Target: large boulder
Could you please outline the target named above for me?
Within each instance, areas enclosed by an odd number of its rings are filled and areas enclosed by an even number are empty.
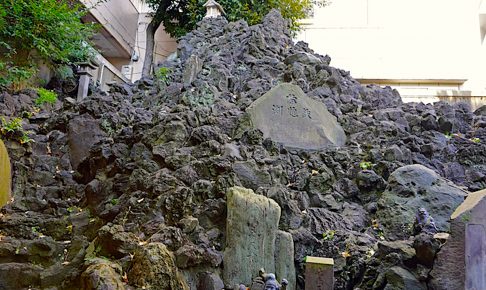
[[[434,219],[436,227],[440,231],[449,231],[449,218],[457,206],[459,206],[467,195],[467,193],[447,180],[442,178],[432,170],[417,164],[400,167],[391,174],[388,180],[389,185],[378,202],[378,207],[377,216],[379,221],[385,228],[386,237],[391,239],[402,238],[407,238],[412,234],[410,230],[415,220],[416,211],[420,208],[425,208]]]
[[[265,138],[269,138],[290,148],[311,149],[319,149],[331,146],[343,146],[346,141],[346,136],[343,129],[332,114],[327,109],[326,105],[307,96],[298,85],[287,83],[282,83],[273,88],[251,104],[247,109],[252,123],[255,127],[262,131]]]
[[[390,268],[385,275],[387,283],[384,289],[387,290],[406,290],[411,289],[418,290],[427,289],[427,287],[419,282],[414,275],[407,270],[400,267],[396,266]]]
[[[102,139],[108,135],[101,129],[99,120],[95,119],[87,114],[74,117],[69,123],[68,130],[68,141],[71,164],[74,169],[77,169],[80,164],[89,156],[90,149]]]
[[[250,285],[253,278],[258,276],[259,269],[263,267],[268,272],[275,273],[275,244],[281,210],[275,201],[264,196],[255,194],[252,190],[239,187],[231,187],[227,193],[227,212],[226,235],[226,246],[223,259],[224,263],[223,279],[226,285],[234,286],[242,283],[246,285]]]
[[[164,290],[172,290],[177,289],[184,290],[188,290],[189,288],[186,282],[176,266],[174,256],[163,243],[151,243],[146,245],[135,253],[130,271],[128,273],[128,278],[131,283],[139,287]]]
[[[96,258],[91,263],[81,276],[81,289],[86,290],[121,290],[125,289],[125,288],[121,280],[121,266],[107,260]]]

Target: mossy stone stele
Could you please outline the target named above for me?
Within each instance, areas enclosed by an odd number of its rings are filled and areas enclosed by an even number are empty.
[[[7,150],[2,140],[0,140],[0,207],[3,207],[8,201],[10,197],[11,185],[11,169],[10,162]]]

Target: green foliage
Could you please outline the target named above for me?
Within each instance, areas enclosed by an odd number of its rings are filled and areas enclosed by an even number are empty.
[[[327,230],[327,231],[323,233],[323,239],[326,241],[332,241],[334,239],[335,235],[336,232],[333,230]]]
[[[475,137],[476,138],[472,138],[469,140],[475,143],[480,143],[481,141],[479,138]]]
[[[81,23],[80,19],[86,12],[80,4],[73,4],[73,1],[63,0],[0,0],[0,67],[0,86],[22,86],[21,83],[31,78],[35,73],[40,62],[51,64],[55,67],[64,64],[68,64],[86,61],[94,54],[87,43],[88,38],[93,34],[94,29],[93,25]]]
[[[218,2],[224,9],[226,18],[230,21],[235,21],[240,19],[244,19],[251,25],[260,23],[265,15],[273,8],[280,10],[283,17],[290,20],[292,30],[299,30],[301,26],[299,21],[309,16],[312,12],[313,5],[322,6],[326,5],[327,0],[267,0],[263,1],[245,0],[218,0]],[[153,15],[155,21],[162,22],[166,31],[173,37],[179,37],[194,29],[198,21],[202,20],[206,12],[206,8],[202,5],[208,0],[186,0],[174,1],[152,0],[146,0],[149,6],[155,11]]]
[[[41,106],[44,104],[55,104],[57,100],[57,95],[55,92],[42,88],[38,88],[37,91],[39,96],[34,101],[37,106]]]
[[[22,118],[13,118],[7,122],[3,116],[0,119],[1,122],[0,127],[0,133],[4,138],[8,139],[15,140],[22,144],[33,142],[33,141],[28,135],[29,132],[25,131],[22,126]]]
[[[362,170],[364,170],[371,169],[373,165],[371,162],[367,161],[361,161],[359,165]]]
[[[161,67],[155,71],[155,74],[159,87],[163,87],[169,84],[170,79],[169,76],[170,72],[171,74],[171,69],[166,67]]]

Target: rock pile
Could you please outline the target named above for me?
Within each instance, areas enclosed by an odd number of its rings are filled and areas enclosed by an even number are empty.
[[[221,283],[226,242],[227,192],[230,187],[242,186],[274,200],[282,210],[278,228],[291,234],[294,243],[297,289],[304,289],[303,262],[306,255],[335,258],[336,289],[412,289],[427,289],[431,264],[422,262],[419,252],[432,252],[432,259],[439,246],[431,236],[412,236],[414,206],[427,207],[443,231],[447,229],[447,218],[466,193],[461,188],[473,191],[486,188],[486,116],[484,108],[472,113],[465,105],[440,102],[434,104],[402,103],[396,90],[371,85],[362,86],[346,72],[329,66],[330,58],[313,53],[305,43],[293,43],[285,20],[273,10],[260,25],[249,26],[243,21],[229,23],[221,18],[203,20],[197,29],[179,40],[178,56],[161,64],[168,74],[158,79],[144,79],[132,85],[114,86],[109,94],[98,93],[79,103],[67,98],[32,115],[35,92],[27,91],[11,95],[5,92],[0,95],[0,116],[24,116],[24,129],[29,130],[35,143],[21,145],[14,141],[5,141],[13,166],[13,201],[3,208],[0,218],[0,289],[141,289],[197,289],[216,289]],[[252,124],[246,110],[254,101],[282,82],[298,85],[308,97],[325,105],[347,135],[344,146],[328,146],[313,151],[287,147],[265,135]],[[444,198],[448,204],[436,204]]]

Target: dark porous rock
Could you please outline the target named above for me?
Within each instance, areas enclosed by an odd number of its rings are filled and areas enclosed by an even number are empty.
[[[258,24],[249,26],[245,21],[229,22],[223,17],[203,19],[194,30],[179,39],[177,52],[157,66],[170,72],[165,80],[145,77],[133,84],[113,85],[110,94],[96,91],[79,103],[59,92],[62,103],[34,109],[34,101],[39,95],[32,89],[11,93],[0,90],[0,115],[9,120],[21,116],[23,129],[34,142],[20,143],[21,130],[2,135],[10,161],[11,194],[0,214],[0,289],[161,289],[182,290],[200,287],[222,289],[221,276],[228,283],[250,285],[261,267],[290,282],[287,289],[304,290],[305,256],[334,258],[335,289],[423,289],[426,285],[431,289],[464,289],[466,281],[478,289],[484,288],[484,254],[484,202],[466,202],[476,205],[450,220],[450,216],[467,194],[461,189],[482,190],[486,187],[486,120],[484,107],[472,112],[468,106],[441,101],[431,104],[403,103],[397,91],[389,87],[362,85],[346,71],[330,66],[331,57],[317,54],[303,42],[294,43],[289,24],[275,9]],[[234,186],[242,186],[255,190],[238,189]]]
[[[292,64],[295,62],[306,64],[314,64],[312,65],[318,64],[322,64],[323,62],[321,59],[311,54],[304,52],[300,53],[293,54],[287,57],[284,61],[285,64]]]
[[[128,273],[128,279],[133,284],[139,287],[153,287],[157,289],[166,290],[178,289],[185,290],[189,289],[188,285],[176,266],[173,254],[168,250],[164,244],[160,243],[150,243],[145,245],[135,253],[131,267]]]
[[[11,263],[4,263],[0,264],[0,289],[26,289],[30,287],[40,287],[40,274],[42,270],[42,267],[27,263],[17,263],[13,262]]]
[[[484,105],[478,108],[474,111],[474,114],[478,116],[486,116],[486,105]]]
[[[384,226],[387,237],[392,238],[407,238],[412,234],[411,230],[415,219],[415,213],[420,208],[425,208],[434,219],[438,230],[446,232],[449,228],[449,217],[458,205],[462,203],[467,193],[450,182],[442,178],[435,172],[421,165],[407,165],[398,169],[392,173],[389,179],[387,188],[378,202],[378,206],[377,217]]]
[[[405,290],[411,289],[424,290],[428,287],[424,284],[419,282],[415,276],[407,270],[403,268],[395,266],[389,269],[385,274],[387,283],[384,289],[389,290],[396,290],[398,289]]]
[[[479,191],[470,193],[467,198],[456,210],[451,216],[451,228],[450,235],[438,253],[432,271],[429,273],[432,278],[430,284],[435,289],[481,289],[485,286],[486,254],[484,242],[486,237],[486,190]]]
[[[204,273],[199,274],[199,278],[198,282],[197,289],[204,290],[219,290],[224,289],[224,284],[220,277],[217,274],[208,272],[204,272]]]
[[[86,290],[121,290],[125,289],[125,288],[121,280],[121,273],[122,271],[121,266],[106,260],[98,258],[89,261],[89,265],[86,269],[81,276],[81,289]]]
[[[101,141],[105,137],[107,136],[105,132],[101,130],[100,121],[95,119],[87,114],[85,114],[72,119],[69,124],[68,137],[69,150],[71,163],[73,168],[77,169],[80,164],[89,156],[90,151],[94,145]]]
[[[270,186],[271,179],[269,173],[262,170],[258,168],[258,166],[255,162],[247,161],[242,162],[237,162],[233,164],[233,170],[240,181],[242,186],[255,190],[259,187],[266,186]]]
[[[422,233],[414,237],[413,246],[416,252],[417,261],[421,264],[429,268],[431,268],[434,262],[435,257],[440,247],[439,241],[434,238],[432,234]]]
[[[378,175],[372,170],[363,170],[358,173],[357,180],[357,186],[362,190],[366,192],[373,191],[378,192],[382,191],[385,187],[385,182],[382,177]]]
[[[405,240],[398,241],[382,241],[378,242],[377,256],[385,257],[392,253],[398,253],[402,262],[406,265],[410,266],[414,266],[414,262],[413,260],[416,254],[411,241]]]

